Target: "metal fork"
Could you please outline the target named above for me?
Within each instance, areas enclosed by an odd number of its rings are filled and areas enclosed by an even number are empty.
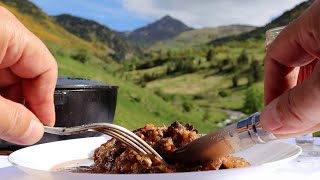
[[[152,154],[162,161],[163,165],[167,165],[167,164],[163,158],[148,144],[138,136],[129,130],[123,127],[116,125],[108,123],[91,123],[93,124],[81,125],[83,126],[67,127],[52,127],[44,126],[44,131],[47,133],[59,135],[67,135],[78,134],[84,132],[90,131],[94,131],[106,134],[122,142],[132,148],[138,153],[141,155]]]
[[[256,144],[263,144],[277,139],[273,134],[263,129],[260,122],[260,113],[255,113],[248,117],[228,126],[203,136],[172,152],[163,156],[161,156],[149,145],[134,133],[120,126],[107,123],[97,123],[67,128],[65,127],[49,127],[45,126],[45,132],[60,135],[66,135],[77,134],[88,131],[97,131],[111,136],[121,141],[126,144],[137,152],[142,155],[148,154],[152,154],[161,160],[163,164],[167,165],[176,162],[184,164],[192,164],[194,165],[203,163],[213,159],[216,157],[223,155],[231,154],[235,152],[249,148]],[[223,148],[223,152],[216,149],[217,147]]]

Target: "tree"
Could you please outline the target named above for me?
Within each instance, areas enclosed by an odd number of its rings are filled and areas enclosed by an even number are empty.
[[[253,80],[254,81],[252,76],[250,74],[247,78],[247,87],[249,87],[253,84]]]
[[[208,61],[212,61],[214,58],[214,53],[212,49],[210,49],[207,54],[206,59]]]
[[[261,81],[263,78],[263,70],[262,66],[259,62],[258,60],[253,60],[251,63],[250,67],[250,71],[252,75],[253,81],[256,82]]]
[[[167,52],[167,56],[169,60],[170,59],[174,57],[176,53],[172,50],[168,50]]]
[[[249,59],[245,51],[243,50],[242,52],[237,59],[237,64],[240,65],[247,65],[249,61]]]
[[[220,60],[217,66],[219,67],[217,67],[219,72],[220,72],[224,71],[226,66],[228,66],[231,62],[230,58],[226,57],[228,58],[226,58],[221,61]]]
[[[233,88],[238,87],[238,82],[239,78],[238,75],[234,75],[232,78],[232,86]]]
[[[252,113],[257,112],[262,110],[263,106],[263,92],[262,88],[257,86],[258,85],[253,85],[253,86],[249,88],[246,92],[244,108],[244,112],[249,113],[249,114]]]
[[[131,58],[130,67],[130,71],[135,71],[136,70],[136,66],[139,61],[139,58],[137,56],[133,56],[132,60]]]
[[[222,60],[221,64],[223,67],[229,65],[231,61],[230,58],[226,58]]]

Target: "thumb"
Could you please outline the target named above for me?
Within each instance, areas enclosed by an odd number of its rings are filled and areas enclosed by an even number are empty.
[[[299,85],[287,91],[283,94],[274,100],[269,104],[265,107],[261,114],[261,120],[262,126],[271,132],[280,137],[291,137],[306,134],[320,130],[320,74],[320,64],[318,63],[313,73],[310,78]]]
[[[18,144],[27,145],[33,144],[40,140],[43,135],[43,126],[33,113],[26,108],[22,105],[9,100],[4,98],[5,97],[0,96],[0,139],[1,139]]]

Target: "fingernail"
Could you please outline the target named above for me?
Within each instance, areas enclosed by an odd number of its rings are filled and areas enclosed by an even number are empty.
[[[33,144],[40,140],[41,136],[42,138],[43,130],[43,125],[37,120],[31,120],[28,128],[25,132],[19,139],[19,143],[27,145]]]
[[[283,127],[283,122],[282,124],[281,119],[278,112],[277,107],[278,102],[278,98],[276,98],[264,108],[262,114],[261,112],[261,117],[262,123],[264,127],[265,128],[270,131],[274,131],[279,129]]]

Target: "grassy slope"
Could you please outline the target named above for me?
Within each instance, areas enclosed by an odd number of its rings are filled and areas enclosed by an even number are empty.
[[[84,48],[89,50],[93,53],[103,56],[106,52],[103,50],[95,48],[92,44],[81,39],[75,36],[56,24],[51,18],[44,13],[39,15],[40,16],[44,16],[45,20],[40,21],[36,19],[32,16],[19,12],[16,8],[8,6],[0,1],[0,5],[6,8],[12,12],[27,28],[35,34],[42,40],[48,42],[53,42],[65,48]]]
[[[144,89],[129,82],[114,77],[110,74],[106,72],[116,66],[112,62],[108,64],[91,54],[100,53],[93,45],[78,38],[69,33],[57,25],[50,19],[46,19],[45,23],[38,22],[38,20],[31,16],[21,13],[16,9],[12,7],[9,7],[2,3],[0,5],[5,7],[15,14],[20,21],[28,28],[44,41],[56,58],[59,66],[59,75],[62,76],[78,77],[87,78],[119,86],[118,101],[116,110],[115,123],[122,125],[130,129],[134,129],[142,126],[148,123],[153,123],[159,125],[164,124],[168,125],[174,121],[179,120],[184,123],[188,122],[194,124],[196,128],[200,130],[200,132],[205,133],[216,128],[216,125],[212,123],[199,121],[202,114],[195,110],[188,113],[184,113],[177,108],[161,99],[150,90]],[[70,58],[70,54],[74,53],[77,48],[87,48],[91,53],[90,59],[85,65]]]
[[[243,32],[247,32],[252,30],[256,27],[251,26],[235,25],[231,25],[229,26],[224,26],[213,28],[202,28],[184,32],[180,34],[176,37],[172,39],[166,41],[162,41],[157,43],[154,45],[152,45],[151,49],[159,49],[164,50],[171,49],[176,50],[180,48],[197,46],[201,44],[204,44],[214,39],[232,35],[237,35]]]
[[[67,76],[83,77],[105,82],[119,86],[118,103],[116,112],[115,123],[132,129],[143,126],[148,123],[153,123],[159,125],[163,123],[168,125],[175,120],[179,120],[182,122],[188,122],[193,124],[202,132],[207,132],[217,127],[214,124],[204,123],[198,120],[201,119],[200,115],[196,112],[184,113],[180,112],[173,106],[167,103],[160,98],[153,94],[153,92],[149,90],[141,88],[129,82],[124,81],[105,73],[102,69],[98,69],[93,66],[85,66],[82,64],[65,57],[58,57],[59,69],[59,74]]]
[[[232,85],[231,76],[221,75],[215,75],[209,76],[213,73],[210,71],[206,71],[204,72],[198,72],[174,77],[170,77],[149,82],[146,86],[147,88],[154,89],[160,88],[165,92],[170,94],[174,94],[187,95],[192,96],[199,95],[204,97],[204,99],[197,102],[200,106],[211,106],[217,108],[221,108],[232,109],[237,110],[242,108],[244,100],[245,92],[247,88],[245,85],[247,79],[240,79],[240,87],[236,88],[231,88]],[[224,91],[228,93],[228,97],[220,97],[218,93]],[[214,116],[214,120],[219,120],[220,116]]]

